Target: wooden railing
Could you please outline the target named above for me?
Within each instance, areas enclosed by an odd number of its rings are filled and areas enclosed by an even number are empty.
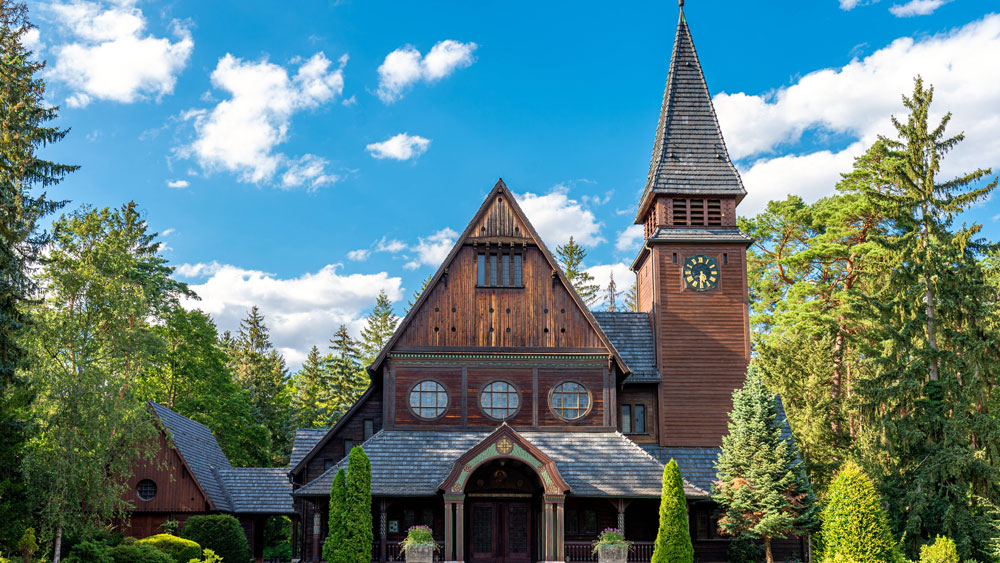
[[[386,552],[385,557],[382,557],[380,551],[381,542],[378,540],[373,541],[372,558],[373,563],[401,561],[406,560],[398,541],[387,541],[386,546]],[[436,541],[438,548],[434,554],[434,561],[443,561],[444,551],[444,545],[443,541]]]
[[[565,556],[567,563],[597,561],[597,556],[593,551],[593,544],[589,542],[565,542]],[[628,551],[628,562],[647,562],[651,561],[654,546],[654,542],[633,542],[632,548]]]

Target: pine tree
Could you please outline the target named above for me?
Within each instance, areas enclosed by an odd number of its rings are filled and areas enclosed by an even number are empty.
[[[568,279],[587,307],[593,306],[600,298],[600,287],[593,283],[595,278],[583,269],[583,262],[587,254],[584,248],[575,243],[572,235],[567,243],[556,248],[556,255],[559,263]]]
[[[419,290],[415,290],[411,299],[407,304],[406,313],[403,314],[409,314],[409,312],[423,293],[427,288],[434,274],[428,276],[428,277],[424,279]]]
[[[794,443],[783,437],[776,396],[768,390],[755,370],[750,368],[744,387],[733,392],[733,408],[729,415],[728,434],[724,437],[717,463],[718,479],[713,488],[712,498],[720,505],[719,529],[721,533],[732,536],[763,539],[768,563],[774,562],[771,546],[772,539],[803,535],[812,531],[817,524],[813,495]]]
[[[891,531],[881,498],[872,481],[855,462],[846,462],[831,483],[820,518],[822,525],[821,529],[822,563],[852,562],[857,563],[902,563],[903,559]]]
[[[385,291],[380,290],[376,303],[372,311],[367,318],[365,326],[362,330],[361,350],[362,362],[366,367],[371,364],[391,337],[399,320],[393,312],[392,303]]]
[[[639,312],[639,301],[637,284],[633,283],[624,293],[624,299],[623,306],[624,310],[628,311]]]
[[[12,545],[29,519],[30,509],[20,462],[26,438],[25,421],[31,394],[26,382],[17,372],[25,366],[26,355],[21,341],[28,321],[23,312],[25,304],[36,288],[27,270],[38,258],[49,238],[37,228],[38,221],[62,206],[34,190],[53,185],[78,168],[38,158],[37,149],[59,142],[69,130],[44,125],[57,119],[57,108],[45,104],[45,84],[41,78],[46,64],[32,60],[32,53],[24,47],[23,38],[34,27],[28,19],[28,10],[24,3],[0,0],[0,136],[3,140],[0,144],[0,545]]]
[[[295,426],[299,428],[326,428],[332,425],[332,420],[334,416],[330,399],[333,383],[333,379],[329,371],[329,364],[332,358],[321,356],[318,347],[313,346],[301,368],[292,378],[292,394],[291,403]]]
[[[344,551],[347,531],[346,522],[350,511],[347,502],[347,494],[345,472],[342,468],[336,472],[331,489],[328,525],[328,535],[323,547],[323,559],[328,562],[347,561]]]
[[[607,311],[613,312],[617,310],[617,300],[619,293],[617,289],[612,272],[610,275],[609,283],[606,289],[606,295]]]
[[[347,508],[344,525],[345,533],[344,544],[341,561],[345,563],[370,563],[373,537],[371,506],[371,462],[360,446],[355,446],[351,451],[348,458],[348,469],[346,477],[346,502]]]
[[[686,499],[684,493],[682,477],[675,461],[671,459],[664,467],[659,513],[659,525],[652,558],[652,563],[694,563],[694,553],[689,529]]]
[[[331,340],[330,348],[331,352],[328,369],[331,373],[331,379],[329,391],[329,402],[333,421],[339,420],[354,404],[366,390],[369,384],[369,378],[366,371],[359,358],[360,353],[358,345],[348,332],[346,326],[341,325]]]

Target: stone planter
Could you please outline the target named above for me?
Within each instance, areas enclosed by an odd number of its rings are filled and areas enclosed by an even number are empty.
[[[626,563],[627,559],[628,547],[623,545],[622,546],[610,545],[600,545],[598,548],[598,559],[599,563]]]
[[[434,551],[436,546],[432,543],[427,545],[418,545],[408,547],[405,552],[405,561],[408,563],[432,563]]]

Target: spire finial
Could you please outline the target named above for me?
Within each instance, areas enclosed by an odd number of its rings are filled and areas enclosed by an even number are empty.
[[[684,6],[684,0],[678,0],[678,1],[679,6],[682,10]]]

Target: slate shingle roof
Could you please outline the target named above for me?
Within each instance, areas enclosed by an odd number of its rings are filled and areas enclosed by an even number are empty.
[[[659,382],[661,378],[656,366],[656,346],[648,315],[644,312],[592,312],[595,318],[632,372],[625,380],[625,383],[636,383]]]
[[[327,433],[329,429],[300,428],[296,430],[289,464],[289,468],[294,468],[315,446]]]
[[[647,240],[657,242],[729,242],[749,244],[753,241],[750,237],[740,232],[738,228],[715,228],[711,229],[703,228],[679,228],[673,227],[668,229],[659,229],[650,236]]]
[[[735,195],[740,200],[746,193],[738,173],[729,158],[687,22],[682,11],[680,17],[668,74],[647,181],[639,207],[641,214],[654,193]],[[637,215],[636,223],[642,223],[643,217]]]
[[[551,458],[574,495],[612,497],[658,497],[661,489],[663,465],[627,438],[616,432],[589,433],[555,432],[520,432],[521,436]],[[416,431],[390,431],[382,430],[361,445],[372,463],[372,494],[378,496],[434,496],[460,456],[491,434],[491,432]],[[336,470],[346,467],[346,458],[313,481],[292,493],[297,496],[328,496]],[[692,497],[704,497],[706,492],[685,483],[685,493]]]
[[[221,469],[217,471],[228,493],[235,513],[282,514],[294,514],[294,509],[291,495],[292,487],[287,476],[287,468],[230,468]]]

